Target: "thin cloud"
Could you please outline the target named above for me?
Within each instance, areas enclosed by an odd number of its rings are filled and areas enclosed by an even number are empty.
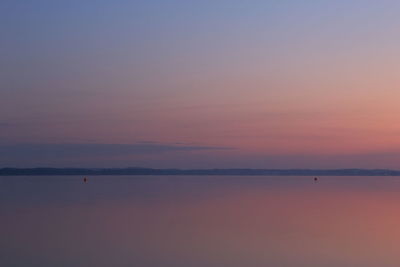
[[[0,127],[8,127],[12,126],[12,124],[7,122],[0,122]]]
[[[81,144],[24,144],[2,145],[0,147],[0,158],[5,157],[11,157],[16,159],[20,157],[26,158],[27,157],[49,156],[56,157],[85,156],[113,156],[134,155],[158,153],[176,152],[214,150],[222,150],[233,149],[229,147],[189,145],[176,145],[172,144],[150,143],[118,144],[79,143]]]

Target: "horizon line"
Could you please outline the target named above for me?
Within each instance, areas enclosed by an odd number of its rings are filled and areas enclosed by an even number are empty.
[[[137,167],[117,168],[67,168],[45,167],[21,168],[0,168],[0,176],[35,176],[58,175],[62,176],[67,175],[83,175],[87,176],[110,175],[175,175],[200,175],[202,176],[211,175],[253,176],[309,176],[400,176],[400,170],[384,169],[360,169],[356,168],[336,169],[255,169],[247,168],[205,169],[162,169]]]

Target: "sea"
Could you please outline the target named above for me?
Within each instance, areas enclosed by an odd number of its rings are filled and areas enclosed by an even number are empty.
[[[99,176],[87,177],[86,183],[83,176],[2,176],[0,180],[0,266],[9,267],[126,267],[283,267],[400,267],[400,177],[323,176],[319,177],[298,176]]]

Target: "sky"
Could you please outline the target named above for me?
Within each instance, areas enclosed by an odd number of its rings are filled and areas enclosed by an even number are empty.
[[[165,168],[400,168],[400,126],[399,121],[400,77],[398,73],[400,68],[399,1],[339,0],[262,0],[247,1],[231,0],[210,1],[156,0],[131,1],[79,0],[3,0],[0,4],[1,31],[0,56],[0,167],[122,167],[135,166]]]

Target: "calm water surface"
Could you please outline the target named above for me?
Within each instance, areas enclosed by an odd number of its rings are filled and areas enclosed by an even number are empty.
[[[89,177],[89,182],[84,184],[81,177],[66,176],[62,177],[0,177],[0,266],[77,267],[125,266],[150,267],[267,267],[308,267],[313,266],[336,267],[370,267],[400,266],[400,177],[320,177],[319,182],[314,182],[312,177],[177,177],[171,176],[159,177],[115,176]]]

